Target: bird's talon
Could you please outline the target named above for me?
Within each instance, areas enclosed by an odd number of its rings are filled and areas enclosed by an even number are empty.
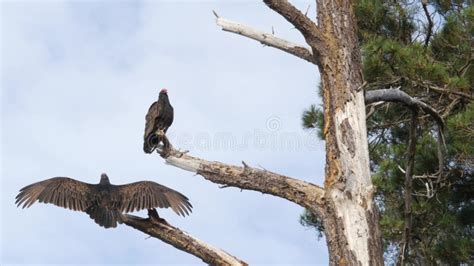
[[[158,129],[156,132],[156,135],[161,136],[165,135],[164,131],[162,129]]]

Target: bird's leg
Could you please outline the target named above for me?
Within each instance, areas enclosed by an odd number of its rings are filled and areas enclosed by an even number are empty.
[[[157,129],[154,133],[154,135],[157,139],[156,143],[152,146],[154,146],[152,151],[152,153],[155,149],[157,153],[159,153],[162,157],[166,158],[167,157],[166,152],[167,144],[166,146],[167,139],[165,133],[163,129]],[[161,142],[163,142],[163,146],[160,145]]]
[[[166,220],[160,217],[157,212],[156,209],[152,208],[154,209],[148,209],[148,214],[149,218],[152,223],[158,223],[165,224],[169,225]]]
[[[165,158],[169,157],[174,150],[170,142],[166,136],[167,135],[163,135],[162,138],[163,146],[163,150],[161,155],[164,159]]]

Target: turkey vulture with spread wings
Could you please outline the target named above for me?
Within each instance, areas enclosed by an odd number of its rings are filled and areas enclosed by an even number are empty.
[[[166,132],[171,125],[173,121],[174,111],[169,101],[168,95],[166,89],[162,89],[159,94],[158,100],[151,105],[146,116],[146,120],[143,149],[145,153],[152,153],[153,151],[160,142],[163,142],[164,147],[165,151],[169,149],[169,143],[165,135]]]
[[[29,207],[37,200],[44,203],[51,203],[55,205],[77,211],[86,212],[98,224],[106,228],[116,227],[118,222],[122,222],[122,213],[137,211],[144,209],[161,208],[166,208],[171,207],[177,214],[182,216],[189,215],[192,207],[187,197],[180,193],[157,183],[149,181],[143,181],[121,185],[115,185],[111,184],[106,174],[102,174],[101,179],[99,184],[89,184],[66,177],[56,177],[32,184],[21,189],[16,198],[16,202],[17,206]]]

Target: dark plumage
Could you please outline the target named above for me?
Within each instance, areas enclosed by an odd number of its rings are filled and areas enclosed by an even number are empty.
[[[146,116],[146,120],[143,149],[145,153],[152,153],[153,151],[160,142],[163,142],[165,150],[169,149],[169,143],[164,135],[173,122],[174,111],[169,101],[168,95],[166,89],[162,89],[159,94],[158,100],[151,105]]]
[[[172,208],[178,215],[187,216],[191,211],[192,206],[187,197],[180,193],[171,189],[151,181],[143,181],[121,185],[114,185],[110,183],[107,175],[103,173],[99,184],[89,184],[66,177],[56,177],[32,184],[21,189],[16,198],[16,206],[29,207],[37,200],[44,203],[51,203],[55,205],[77,211],[86,212],[98,224],[106,228],[116,227],[118,222],[122,222],[122,213],[137,211],[144,209],[161,208]]]

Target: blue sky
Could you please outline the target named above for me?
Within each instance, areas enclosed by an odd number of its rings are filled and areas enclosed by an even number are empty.
[[[91,183],[97,183],[101,172],[106,172],[115,185],[140,180],[151,180],[178,190],[189,197],[194,207],[193,213],[187,218],[178,217],[171,210],[159,210],[160,215],[179,228],[252,264],[325,265],[328,259],[325,240],[317,241],[315,233],[298,224],[302,208],[285,200],[255,192],[230,188],[222,189],[198,176],[167,165],[156,155],[146,155],[141,151],[145,114],[161,88],[166,87],[175,110],[175,122],[168,132],[175,146],[190,150],[190,155],[238,165],[243,160],[252,165],[320,184],[324,173],[324,143],[316,139],[315,134],[302,130],[300,117],[304,108],[319,101],[316,90],[319,79],[316,67],[300,59],[236,35],[224,32],[216,26],[212,10],[216,10],[221,16],[268,31],[274,28],[277,35],[303,44],[302,38],[293,27],[263,4],[247,1],[221,2],[131,2],[91,1],[69,2],[47,1],[2,1],[1,5],[1,109],[2,115],[1,198],[1,264],[120,264],[202,264],[201,260],[124,225],[112,230],[106,230],[98,226],[83,213],[69,211],[52,205],[36,204],[28,209],[15,208],[14,197],[22,186],[55,176],[67,176]],[[303,10],[314,1],[294,1]]]

